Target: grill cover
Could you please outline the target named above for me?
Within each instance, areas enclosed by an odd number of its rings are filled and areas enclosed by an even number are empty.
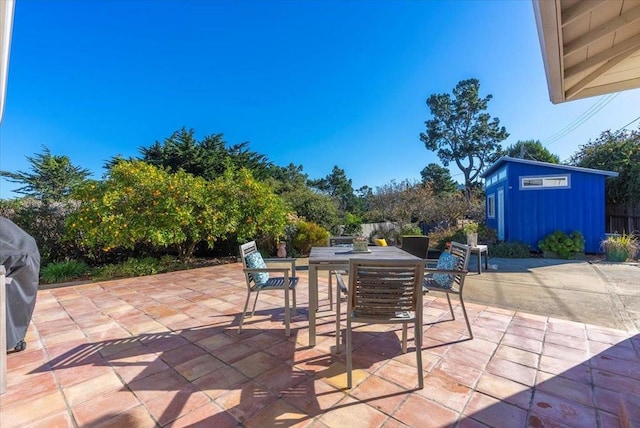
[[[6,303],[7,319],[7,349],[14,349],[19,342],[24,340],[34,309],[39,281],[40,256],[35,239],[8,219],[0,217],[0,260],[6,271],[6,293],[7,299]]]

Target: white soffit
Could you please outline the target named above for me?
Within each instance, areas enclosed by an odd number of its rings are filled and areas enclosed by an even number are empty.
[[[551,101],[557,103],[583,98],[617,92],[640,87],[640,0],[533,0],[534,13],[544,61]]]

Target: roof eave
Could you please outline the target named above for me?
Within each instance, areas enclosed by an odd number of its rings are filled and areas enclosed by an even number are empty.
[[[532,160],[508,157],[509,156],[504,156],[499,159],[484,172],[480,177],[485,178],[499,168],[503,164],[507,162],[511,162],[542,166],[562,169],[580,172],[602,175],[612,177],[616,177],[619,175],[617,172],[580,167],[568,165],[556,164]]]
[[[545,72],[547,79],[550,100],[555,104],[566,101],[564,85],[563,64],[563,53],[561,17],[560,3],[556,1],[548,1],[532,0],[535,19],[539,37]]]

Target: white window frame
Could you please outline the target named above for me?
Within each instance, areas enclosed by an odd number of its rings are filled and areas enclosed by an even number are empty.
[[[520,190],[542,190],[563,189],[567,189],[571,188],[571,174],[556,174],[554,175],[545,175],[523,176],[519,177],[519,185]],[[534,184],[530,182],[536,180],[538,183]],[[525,184],[528,180],[530,183]]]
[[[506,167],[504,167],[495,173],[485,179],[485,188],[487,188],[497,183],[506,179],[507,174]]]
[[[488,195],[487,200],[487,218],[495,219],[496,215],[495,204],[496,199],[495,197],[495,193],[493,193]]]

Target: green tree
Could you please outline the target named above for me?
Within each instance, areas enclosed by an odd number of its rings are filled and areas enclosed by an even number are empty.
[[[239,242],[268,238],[275,239],[283,236],[287,220],[288,211],[285,203],[281,197],[274,193],[270,186],[254,178],[252,172],[245,167],[238,170],[228,170],[212,183],[218,188],[225,206],[233,203],[233,211],[238,219],[232,233]]]
[[[513,145],[509,147],[505,150],[505,155],[510,157],[545,162],[556,164],[560,163],[560,158],[556,155],[551,153],[547,148],[543,146],[539,140],[528,140],[524,141],[518,141]]]
[[[373,189],[370,186],[366,185],[359,188],[355,190],[355,204],[354,213],[362,218],[366,222],[369,218],[368,214],[372,208]]]
[[[27,156],[31,172],[20,171],[16,172],[0,171],[0,176],[6,177],[8,181],[24,185],[13,192],[35,198],[44,202],[61,201],[67,198],[75,187],[81,183],[91,174],[89,170],[73,165],[69,157],[62,155],[53,155],[46,146],[42,146],[43,152],[32,157]]]
[[[310,180],[308,184],[313,188],[317,189],[321,192],[335,198],[338,204],[338,208],[343,216],[345,212],[350,212],[354,210],[355,202],[355,197],[352,185],[352,180],[347,178],[345,171],[337,166],[334,166],[331,173],[325,177],[317,180]]]
[[[423,217],[427,214],[434,198],[431,189],[419,183],[411,183],[408,179],[399,183],[394,181],[389,184],[377,187],[372,200],[372,205],[374,208],[370,215],[378,221],[389,221],[402,226],[422,220],[429,220]]]
[[[341,222],[340,217],[336,203],[330,196],[317,193],[305,185],[293,188],[280,194],[283,199],[291,211],[295,212],[298,216],[310,222],[317,224],[325,229],[332,231],[333,233],[337,233]]]
[[[308,176],[303,171],[302,165],[296,165],[291,163],[285,167],[274,165],[271,166],[269,172],[269,176],[266,180],[273,188],[279,194],[304,187],[307,187]]]
[[[421,171],[422,180],[423,184],[427,184],[431,186],[434,194],[437,195],[455,192],[457,191],[457,183],[452,179],[448,169],[434,163],[431,163]]]
[[[269,177],[272,165],[268,160],[266,156],[249,150],[249,143],[245,142],[229,146],[223,139],[223,134],[214,134],[206,136],[199,142],[195,137],[195,131],[183,127],[161,142],[157,141],[149,147],[141,147],[139,150],[142,156],[138,159],[153,165],[166,168],[173,173],[181,169],[189,173],[212,181],[230,168],[237,170],[244,168],[249,169],[255,178],[262,179]],[[109,169],[122,160],[121,156],[116,156],[105,165]]]
[[[453,98],[448,94],[433,94],[426,101],[432,115],[432,119],[425,121],[426,132],[420,134],[420,138],[428,150],[436,151],[444,166],[448,166],[450,162],[454,162],[463,173],[468,196],[470,200],[472,184],[476,181],[483,170],[499,156],[500,142],[506,139],[509,135],[504,127],[500,127],[498,118],[493,118],[485,111],[492,96],[479,97],[480,84],[477,79],[467,79],[459,82],[453,90]]]
[[[607,179],[606,186],[607,202],[614,204],[625,204],[632,205],[640,203],[640,128],[636,130],[619,130],[615,132],[608,130],[603,132],[595,141],[591,141],[580,147],[579,151],[570,158],[570,164],[581,167],[614,171],[619,173],[618,177]]]

